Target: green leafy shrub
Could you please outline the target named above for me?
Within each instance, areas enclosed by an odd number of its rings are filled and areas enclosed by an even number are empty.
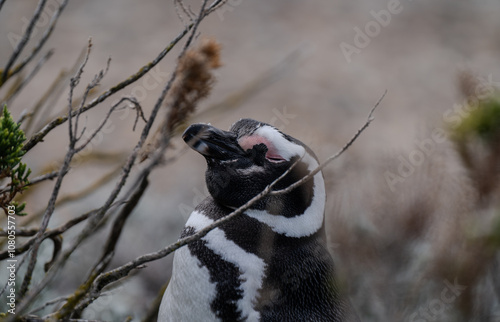
[[[26,204],[19,204],[13,200],[17,193],[21,192],[26,189],[29,182],[28,177],[32,171],[25,164],[20,161],[25,152],[23,149],[23,143],[26,139],[24,133],[20,128],[20,124],[15,123],[5,105],[0,120],[0,184],[10,179],[10,182],[1,185],[0,196],[0,207],[6,211],[8,205],[14,205],[16,208],[16,214],[21,215],[26,215],[22,212]]]
[[[494,144],[500,135],[500,98],[493,96],[483,100],[479,100],[477,106],[455,129],[455,133],[459,139],[463,139],[468,136],[473,135],[478,137],[485,143],[490,144]]]

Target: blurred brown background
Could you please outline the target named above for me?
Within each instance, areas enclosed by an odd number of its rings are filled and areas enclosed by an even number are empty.
[[[468,207],[470,190],[460,177],[460,166],[448,140],[437,143],[421,165],[417,166],[407,180],[395,183],[392,190],[385,175],[388,171],[397,174],[402,158],[406,160],[422,141],[430,138],[434,128],[446,130],[449,126],[445,117],[465,100],[459,86],[459,75],[466,70],[495,87],[500,81],[500,2],[495,0],[417,1],[402,0],[383,26],[375,19],[396,1],[305,1],[285,0],[263,1],[233,0],[202,22],[199,37],[212,36],[222,44],[222,67],[216,71],[217,81],[210,97],[198,107],[199,113],[248,88],[256,81],[263,85],[258,92],[222,110],[204,113],[192,121],[207,122],[224,129],[240,118],[248,117],[271,123],[309,145],[322,160],[337,151],[365,121],[368,111],[387,88],[388,92],[376,114],[376,120],[343,157],[325,172],[329,193],[327,221],[340,272],[350,285],[353,301],[366,321],[403,320],[427,301],[418,297],[425,293],[412,278],[422,271],[434,247],[448,247],[438,241],[457,227],[447,218]],[[46,48],[55,48],[55,53],[24,92],[8,106],[15,119],[39,98],[62,68],[71,68],[92,36],[93,48],[82,82],[86,83],[112,58],[110,69],[98,92],[103,91],[132,74],[158,54],[184,27],[173,2],[156,0],[69,1]],[[119,265],[145,253],[157,250],[176,240],[186,219],[185,213],[197,204],[204,193],[204,159],[186,149],[178,138],[168,156],[177,156],[176,161],[156,171],[148,191],[126,227],[113,265]],[[88,319],[120,320],[129,315],[139,319],[170,274],[171,257],[151,264],[111,296],[101,298],[85,311]],[[95,128],[109,104],[123,95],[137,95],[147,116],[174,67],[179,45],[155,70],[151,77],[126,88],[85,118],[88,128]],[[6,1],[0,13],[0,62],[6,62],[13,49],[10,38],[21,34],[38,2],[33,0]],[[135,115],[123,113],[112,116],[112,124],[102,140],[92,145],[93,152],[129,152],[141,131],[131,132]],[[46,137],[45,141],[27,154],[25,160],[35,173],[41,173],[52,161],[63,158],[67,141],[67,125],[62,125]],[[63,186],[63,195],[82,189],[119,163],[104,162],[75,167]],[[92,249],[99,240],[88,242],[73,259],[74,276],[64,275],[54,285],[53,294],[66,294],[81,282],[80,262],[95,260]],[[112,187],[112,183],[82,201],[57,210],[51,226],[98,206]],[[397,221],[409,210],[438,218],[434,225],[422,226],[426,233],[416,232],[422,239],[414,243],[412,234],[417,224]],[[46,190],[29,196],[27,210],[31,214],[44,208],[53,183],[46,183]],[[364,37],[365,45],[347,58],[340,44],[355,46],[358,31],[371,26],[372,36]],[[67,88],[50,114],[49,119],[65,111],[67,95]],[[392,247],[407,240],[412,249],[399,257]],[[425,289],[427,299],[438,297],[444,284],[437,284],[435,294],[430,286]],[[382,250],[365,247],[378,235]],[[35,39],[39,38],[45,26],[41,19]],[[198,11],[199,1],[188,1],[187,5]],[[420,264],[404,266],[422,255]],[[405,280],[405,284],[387,285],[388,281]],[[414,297],[406,307],[402,297]],[[269,83],[264,77],[277,70]],[[490,305],[493,312],[498,299]],[[45,251],[50,254],[50,244]]]

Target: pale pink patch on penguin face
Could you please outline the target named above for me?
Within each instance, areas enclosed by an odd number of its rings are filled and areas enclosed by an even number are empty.
[[[252,147],[259,144],[265,144],[268,149],[265,157],[271,162],[279,163],[280,162],[286,161],[278,152],[274,145],[265,137],[257,135],[252,135],[246,136],[238,140],[239,145],[241,146],[244,151],[254,148]]]

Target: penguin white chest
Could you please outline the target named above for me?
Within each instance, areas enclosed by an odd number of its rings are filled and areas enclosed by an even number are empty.
[[[172,276],[167,289],[163,297],[159,312],[158,321],[162,322],[203,321],[219,321],[210,308],[210,304],[216,293],[216,285],[210,281],[210,274],[207,268],[201,265],[200,261],[196,257],[192,256],[187,246],[176,251],[173,262],[173,267]]]
[[[218,311],[218,307],[235,307],[232,311],[238,318],[251,322],[260,320],[260,313],[254,309],[264,277],[266,265],[261,258],[240,248],[237,244],[227,238],[223,230],[216,228],[191,247],[184,247],[177,251],[174,257],[174,265],[171,280],[163,298],[158,321],[221,321],[223,316],[226,321],[229,312]],[[214,222],[201,212],[194,211],[185,226],[195,232]]]

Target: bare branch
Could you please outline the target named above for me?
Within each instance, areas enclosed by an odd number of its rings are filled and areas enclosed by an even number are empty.
[[[114,255],[115,248],[127,219],[135,208],[145,192],[148,185],[148,181],[145,177],[140,185],[116,218],[112,226],[110,234],[104,246],[102,255],[96,263],[89,274],[85,282],[78,288],[79,292],[75,293],[59,311],[55,313],[59,318],[64,317],[70,314],[78,314],[90,304],[94,301],[94,297],[90,296],[87,301],[85,301],[75,308],[75,304],[83,297],[91,286],[96,277],[104,271]]]
[[[68,98],[68,114],[67,112],[69,122],[68,127],[69,128],[70,150],[74,149],[77,139],[77,133],[78,119],[81,113],[81,107],[77,109],[75,114],[76,118],[75,124],[75,128],[73,131],[73,125],[72,121],[73,113],[73,96],[74,90],[78,85],[80,81],[84,68],[88,61],[90,54],[92,46],[91,38],[89,38],[87,47],[87,51],[84,60],[81,64],[75,76],[71,78],[70,83],[70,90]],[[94,83],[98,77],[97,74],[94,79],[87,87],[83,98],[81,104],[83,105],[90,89],[96,86]]]
[[[128,218],[139,202],[147,188],[149,184],[147,178],[144,178],[140,185],[127,203],[116,218],[112,227],[111,233],[108,237],[108,239],[104,247],[104,251],[99,261],[98,262],[102,261],[105,257],[114,252],[117,242],[122,232],[125,223]]]
[[[18,262],[17,268],[20,269],[26,261],[27,257],[28,259],[28,254],[24,255],[26,256],[21,257],[23,258]],[[9,285],[9,281],[6,281],[4,288],[0,291],[0,296],[4,295],[3,294],[7,289]]]
[[[67,300],[69,296],[60,296],[62,297],[58,297],[52,300],[47,302],[40,306],[31,310],[28,314],[33,314],[44,309],[49,306],[55,304],[62,302]]]
[[[25,58],[22,62],[13,69],[9,77],[16,74],[24,68],[35,56],[39,52],[46,42],[52,33],[53,29],[54,29],[58,19],[62,12],[66,6],[69,0],[65,0],[60,5],[56,11],[51,18],[49,26],[45,31],[39,41],[32,50],[29,56]]]
[[[135,98],[131,97],[122,97],[121,99],[110,108],[105,117],[95,131],[89,136],[87,140],[78,147],[75,147],[75,152],[77,153],[83,150],[94,138],[102,129],[107,122],[109,118],[113,112],[122,102],[127,101],[133,104],[135,109],[139,111],[138,112],[142,113],[142,109],[140,105]]]
[[[178,16],[181,21],[184,22],[184,19],[181,14],[179,8],[182,10],[189,20],[190,22],[194,21],[194,16],[196,15],[193,15],[191,10],[185,7],[183,1],[179,0],[174,0],[174,5]]]
[[[194,38],[198,27],[201,22],[206,15],[206,13],[205,8],[208,1],[204,0],[202,3],[200,10],[200,13],[199,13],[197,18],[193,25],[193,28],[189,37],[185,44],[185,45],[178,57],[182,57],[185,53],[190,45],[191,45],[192,41]]]
[[[135,131],[139,118],[140,118],[146,123],[147,123],[147,119],[146,119],[142,109],[140,105],[134,97],[133,108],[136,112],[136,117],[132,130]]]
[[[38,228],[19,228],[21,229],[16,229],[15,232],[16,237],[29,237],[34,235],[38,232]],[[0,231],[0,237],[6,237],[8,236],[7,232],[2,229]]]
[[[176,73],[174,72],[163,90],[154,107],[149,120],[144,129],[140,140],[129,159],[128,164],[125,166],[121,181],[117,185],[115,189],[108,200],[108,202],[112,200],[111,198],[116,198],[124,183],[124,181],[127,177],[136,158],[140,149],[144,143],[154,120],[162,104],[176,77]],[[199,24],[204,17],[205,7],[207,0],[205,0],[202,4],[199,15],[192,29],[191,34],[181,52],[179,58],[183,56],[189,47],[193,39]],[[79,237],[79,240],[72,249],[78,245],[83,239],[87,237],[97,224],[98,224],[105,212],[103,210],[95,216]],[[67,312],[61,312],[62,315],[58,315],[57,317],[66,316]],[[76,296],[78,297],[82,293],[77,292]],[[146,178],[146,176],[140,176],[140,178]],[[95,298],[91,294],[90,298]],[[96,278],[94,276],[90,281]]]
[[[90,92],[99,85],[101,81],[107,73],[109,69],[111,61],[111,58],[108,58],[105,69],[100,71],[88,85],[82,97],[80,106],[77,111],[76,115],[75,124],[75,134],[76,140],[80,140],[85,130],[85,128],[81,130],[81,134],[77,137],[78,133],[77,129],[79,122],[79,118],[82,113],[82,109],[87,99]],[[118,103],[111,108],[106,117],[101,123],[101,124],[96,130],[89,140],[80,147],[75,149],[77,153],[85,147],[102,128],[109,118],[109,117],[116,107],[123,99]],[[137,100],[131,99],[135,102]]]
[[[105,184],[109,182],[121,171],[121,167],[119,166],[112,170],[108,173],[100,177],[94,182],[88,186],[81,190],[75,193],[65,195],[58,199],[56,203],[56,208],[67,203],[84,198],[94,192]]]
[[[36,9],[32,17],[24,34],[19,43],[18,43],[6,65],[1,76],[0,85],[4,83],[12,75],[10,71],[11,68],[26,45],[37,22],[45,6],[47,0],[40,0]]]
[[[227,3],[228,0],[215,0],[209,7],[206,12],[207,15],[218,9],[222,6]]]
[[[89,40],[88,52],[85,59],[79,70],[74,78],[73,77],[70,84],[69,105],[68,103],[69,131],[70,139],[68,152],[66,154],[64,162],[60,170],[45,212],[43,216],[39,231],[35,237],[31,250],[28,266],[19,293],[19,299],[22,299],[28,290],[31,279],[37,260],[39,247],[43,240],[43,236],[47,228],[54,210],[57,197],[59,193],[62,182],[69,168],[71,160],[75,154],[74,147],[76,143],[72,130],[71,113],[72,115],[72,97],[74,89],[78,83],[84,67],[88,59],[90,52],[91,44]]]
[[[53,172],[45,174],[35,178],[28,183],[24,185],[20,186],[21,189],[26,187],[31,186],[40,182],[47,180],[51,180],[57,176],[59,172],[57,171],[53,171]],[[10,187],[9,189],[8,185],[6,189],[4,185],[3,190],[0,191],[0,194],[2,194],[6,193],[10,191]]]
[[[88,218],[99,209],[95,209],[91,211],[70,220],[64,224],[58,227],[45,232],[42,237],[42,240],[53,237],[59,235]],[[21,254],[29,250],[36,240],[36,237],[34,237],[26,242],[26,243],[16,248],[14,252],[16,256]],[[33,229],[19,230],[19,236],[30,236],[34,235],[40,231],[40,228]],[[0,260],[6,259],[9,255],[7,251],[3,251],[5,252],[0,253]],[[33,230],[35,232],[32,234]]]
[[[159,63],[170,51],[191,29],[193,26],[192,24],[188,26],[173,40],[164,49],[155,59],[141,68],[137,72],[118,84],[109,89],[93,100],[81,109],[82,113],[94,107],[105,100],[110,96],[138,80]],[[68,120],[68,116],[61,116],[53,120],[32,136],[24,146],[23,149],[28,152],[31,149],[37,144],[42,141],[47,134],[56,127],[62,124]],[[73,115],[77,115],[75,111]]]
[[[53,241],[53,252],[52,259],[44,265],[44,272],[48,271],[59,255],[62,248],[62,244],[63,240],[61,235],[55,235],[49,238]]]
[[[44,309],[45,308],[48,306],[62,302],[68,300],[70,296],[61,296],[63,297],[59,297],[47,302],[41,306],[34,309],[29,312],[28,314],[32,314]],[[101,296],[107,296],[111,295],[111,292],[105,292],[101,293]],[[75,321],[75,319],[71,319],[68,321]],[[47,317],[44,317],[44,321],[46,321]]]
[[[51,85],[37,102],[31,110],[25,109],[22,112],[17,122],[22,123],[26,120],[28,120],[27,124],[24,128],[25,133],[29,132],[36,116],[37,116],[41,109],[49,99],[54,99],[54,96],[58,98],[63,86],[60,86],[67,84],[65,83],[67,76],[70,74],[65,70],[63,68]]]
[[[64,167],[68,167],[74,155],[85,148],[102,128],[109,118],[112,112],[125,100],[127,100],[133,103],[137,106],[138,104],[135,99],[126,98],[122,98],[119,102],[112,106],[105,118],[98,127],[83,144],[76,148],[76,143],[81,138],[77,136],[77,128],[79,113],[76,114],[75,124],[73,130],[73,123],[71,119],[72,109],[72,100],[74,89],[78,84],[89,56],[91,47],[91,43],[89,39],[88,51],[84,61],[80,67],[76,75],[71,79],[70,90],[68,101],[69,136],[70,136],[69,150],[66,155],[63,165],[60,171],[68,171]],[[55,207],[55,200],[57,196],[60,184],[64,175],[58,177],[58,182],[55,187],[51,198],[54,202],[50,203],[44,214],[40,231],[44,232],[47,226],[43,224],[50,219],[50,215]],[[34,250],[38,250],[39,245],[43,239],[43,234],[42,237],[35,237],[33,244],[30,261],[27,272],[25,276],[25,281],[30,278],[36,262],[36,257],[33,261]],[[99,82],[104,76],[109,66],[109,59],[108,61],[107,68],[96,75],[91,83],[87,86],[81,105],[82,107],[87,97],[88,92],[99,83]],[[43,220],[48,217],[47,221]],[[81,111],[81,107],[77,110]],[[56,260],[54,258],[51,263]]]
[[[51,49],[41,58],[33,69],[19,85],[4,99],[5,103],[1,105],[7,104],[9,107],[12,101],[17,95],[33,78],[38,72],[45,62],[49,60],[52,55],[53,55],[54,51]]]
[[[41,175],[30,180],[29,184],[26,186],[32,186],[46,180],[52,180],[58,176],[59,175],[59,171],[52,171],[52,172]]]
[[[118,166],[106,174],[102,176],[91,184],[81,190],[77,192],[64,195],[58,198],[55,206],[56,208],[73,201],[79,200],[91,194],[104,185],[109,182],[118,175],[121,170],[121,166]],[[22,223],[23,226],[29,225],[44,214],[45,210],[42,210],[30,215],[25,222]],[[50,177],[46,178],[51,180],[58,176],[59,171],[54,171],[49,173]],[[33,182],[30,182],[29,186]]]
[[[141,134],[139,141],[132,152],[123,168],[122,175],[115,187],[104,204],[96,214],[92,216],[82,231],[68,247],[54,264],[39,284],[31,290],[29,294],[18,304],[18,312],[22,312],[52,279],[58,270],[81,243],[92,234],[99,225],[104,216],[111,206],[123,187],[128,177],[140,150],[144,143],[149,133],[153,123],[167,93],[176,77],[176,73],[173,73],[159,97]],[[191,35],[182,50],[179,57],[183,55],[191,43],[198,26],[201,21],[206,15],[205,6],[208,0],[205,0],[202,5],[199,16],[195,24],[186,28],[171,44],[169,51],[184,35],[187,31],[191,30]],[[28,142],[25,146],[25,150],[29,150],[47,134],[51,129],[49,124],[41,131],[33,136],[30,140],[32,143]],[[116,86],[102,95],[80,110],[82,112],[94,106],[111,95],[110,91],[118,90]],[[70,113],[65,119],[61,118],[59,122],[63,123],[71,117]],[[139,79],[135,77],[134,81]]]
[[[49,87],[42,96],[29,111],[27,109],[23,110],[18,123],[22,123],[27,117],[28,121],[24,128],[26,135],[33,133],[32,128],[40,128],[40,124],[46,124],[52,109],[56,106],[56,102],[62,94],[69,78],[76,73],[80,63],[84,58],[87,50],[87,46],[84,47],[69,71],[65,69],[62,69]],[[39,114],[41,116],[40,121],[36,119]]]

